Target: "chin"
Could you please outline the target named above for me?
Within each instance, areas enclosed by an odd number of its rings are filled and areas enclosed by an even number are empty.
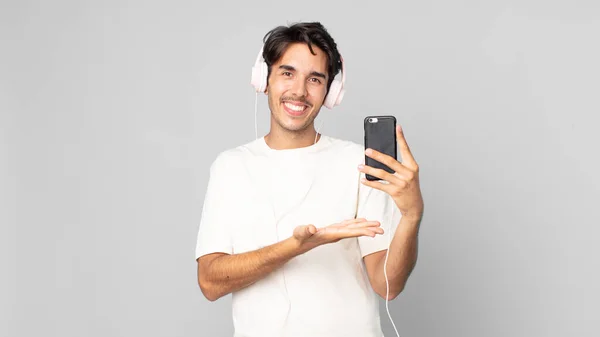
[[[282,123],[279,125],[287,131],[296,132],[305,130],[308,126],[308,124],[304,123],[299,123],[290,122],[286,123]]]
[[[279,126],[284,129],[288,131],[295,132],[302,131],[308,128],[310,124],[311,119],[291,119],[287,116],[284,113],[284,115],[277,119],[278,123]]]

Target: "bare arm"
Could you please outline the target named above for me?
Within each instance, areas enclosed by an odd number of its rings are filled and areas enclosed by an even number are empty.
[[[208,300],[213,301],[227,294],[244,288],[265,277],[294,257],[302,253],[298,242],[293,237],[274,244],[257,250],[240,254],[231,255],[222,253],[218,253],[206,255],[198,259],[198,282],[203,293]]]
[[[365,150],[365,154],[373,159],[386,165],[395,172],[392,174],[384,170],[371,167],[365,165],[358,167],[360,171],[377,177],[388,183],[384,184],[363,180],[363,184],[388,193],[394,201],[402,215],[389,249],[386,272],[389,280],[390,292],[388,299],[393,299],[404,289],[406,282],[416,263],[418,250],[418,233],[424,210],[424,204],[420,188],[419,167],[410,150],[401,127],[397,125],[396,132],[396,137],[399,144],[399,148],[403,163],[398,162],[395,158],[377,151],[369,149]],[[386,299],[386,279],[383,272],[386,250],[364,258],[372,286],[376,292]]]
[[[249,286],[263,278],[293,258],[321,245],[338,241],[345,238],[364,236],[373,236],[383,233],[379,222],[362,219],[351,219],[340,223],[317,229],[314,225],[305,225],[296,227],[293,236],[275,244],[253,251],[232,255],[221,253],[210,254],[198,258],[198,282],[204,296],[211,301],[215,301],[221,297]]]
[[[387,286],[384,271],[384,267],[387,249],[364,257],[365,264],[372,287],[378,295],[385,299],[391,300],[397,297],[403,290],[411,273],[416,265],[418,253],[418,233],[420,220],[415,220],[403,217],[401,220],[390,244],[386,270],[389,283],[389,297],[387,294]]]

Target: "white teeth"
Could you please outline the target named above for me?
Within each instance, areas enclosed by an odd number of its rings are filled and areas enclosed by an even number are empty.
[[[287,107],[292,110],[297,111],[302,111],[307,107],[305,106],[299,106],[289,103],[284,103],[286,107]]]

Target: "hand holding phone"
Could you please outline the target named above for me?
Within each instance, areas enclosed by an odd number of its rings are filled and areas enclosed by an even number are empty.
[[[365,154],[365,165],[359,165],[358,169],[365,174],[365,179],[361,179],[361,183],[389,194],[393,198],[403,217],[419,223],[423,213],[424,206],[420,188],[419,167],[406,141],[403,130],[399,128],[396,131],[396,119],[392,116],[370,116],[365,118],[365,147],[376,151],[372,154]],[[397,148],[402,161],[398,161]],[[372,158],[380,158],[381,162]],[[385,180],[386,184],[378,183]],[[372,175],[382,176],[377,177]]]
[[[397,160],[396,117],[387,114],[386,116],[367,116],[364,120],[364,141],[365,149],[370,148],[390,156]],[[373,159],[365,155],[365,164],[372,167],[384,170],[392,174],[396,172],[384,164]],[[380,178],[367,174],[366,175],[366,179],[372,181],[381,180]]]

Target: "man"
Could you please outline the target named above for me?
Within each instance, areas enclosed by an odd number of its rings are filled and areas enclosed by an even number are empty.
[[[324,102],[334,78],[341,68],[340,55],[333,39],[320,23],[300,23],[287,27],[277,27],[265,35],[263,57],[268,67],[266,90],[271,114],[271,131],[262,138],[220,153],[212,164],[197,241],[198,281],[203,295],[212,302],[232,292],[233,321],[236,337],[300,336],[305,337],[345,336],[378,337],[383,336],[380,325],[377,296],[393,300],[402,291],[417,260],[417,238],[423,207],[417,165],[399,127],[397,133],[402,163],[380,153],[367,150],[361,145],[319,134],[315,131],[314,122]],[[363,165],[365,154],[395,169],[395,175]],[[388,183],[365,181],[364,174],[375,175]],[[389,297],[387,292],[384,263],[389,281]],[[386,262],[388,243],[390,251]]]

